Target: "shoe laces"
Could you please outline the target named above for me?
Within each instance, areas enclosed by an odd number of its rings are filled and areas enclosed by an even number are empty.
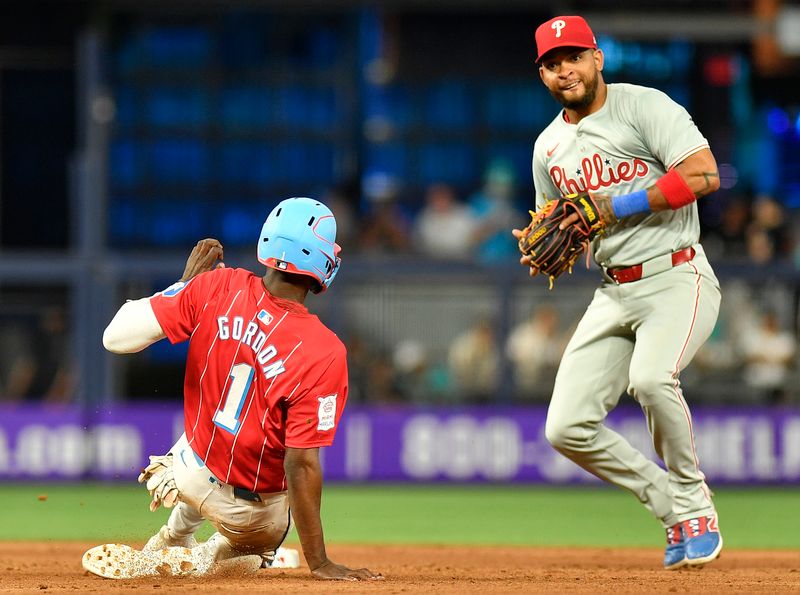
[[[678,523],[666,529],[667,545],[676,545],[681,543],[683,539],[681,528],[681,523]]]
[[[687,520],[682,523],[683,530],[687,538],[693,538],[704,534],[709,531],[717,531],[716,518],[712,515],[710,516],[703,516]]]

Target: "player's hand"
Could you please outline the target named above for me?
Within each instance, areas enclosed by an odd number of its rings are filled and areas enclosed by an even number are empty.
[[[560,230],[563,230],[579,221],[580,217],[576,214],[573,213],[565,218],[558,226]]]
[[[599,194],[591,193],[591,196],[597,208],[600,218],[606,226],[614,224],[618,221],[611,204],[611,196],[604,194]],[[563,230],[572,225],[578,222],[580,218],[578,214],[574,213],[564,219],[559,226],[559,229]]]
[[[150,464],[143,469],[138,477],[138,482],[143,483],[152,497],[150,504],[150,509],[153,513],[162,505],[166,508],[171,508],[178,502],[179,494],[174,477],[173,462],[173,455],[169,453],[163,456],[149,455]]]
[[[373,572],[366,568],[355,569],[351,569],[343,565],[338,564],[330,560],[326,560],[321,566],[311,571],[312,575],[316,578],[324,580],[347,580],[351,581],[364,580],[384,580],[383,574]]]
[[[600,218],[606,227],[615,223],[618,219],[614,213],[611,203],[611,196],[604,194],[599,194],[591,193],[591,197],[597,209]],[[580,221],[580,215],[573,213],[564,219],[559,225],[559,229],[563,230],[572,225]]]
[[[223,246],[218,240],[211,238],[200,240],[192,251],[186,263],[185,269],[180,281],[188,281],[196,275],[218,268],[222,268],[226,265],[222,262],[223,256]]]
[[[530,276],[534,277],[539,274],[539,270],[536,268],[531,266],[532,260],[532,255],[523,255],[520,259],[520,264],[528,268]],[[517,229],[512,229],[512,235],[518,240],[524,235],[524,231]]]

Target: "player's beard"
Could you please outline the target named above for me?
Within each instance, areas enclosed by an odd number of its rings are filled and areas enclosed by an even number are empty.
[[[596,70],[587,78],[581,78],[585,91],[582,96],[572,99],[568,99],[561,90],[551,90],[551,95],[565,108],[579,111],[589,107],[594,101],[597,95],[599,77]]]

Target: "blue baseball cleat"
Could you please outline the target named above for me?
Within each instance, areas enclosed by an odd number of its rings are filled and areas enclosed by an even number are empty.
[[[664,558],[664,568],[668,570],[672,570],[680,568],[686,565],[687,561],[686,556],[686,549],[680,522],[666,529],[667,543]]]
[[[718,557],[721,551],[723,543],[719,529],[716,515],[709,515],[687,520],[681,523],[685,546],[686,564],[690,566],[696,567],[712,561]]]

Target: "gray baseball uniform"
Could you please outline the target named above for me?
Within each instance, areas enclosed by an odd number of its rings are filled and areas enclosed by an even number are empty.
[[[697,459],[690,412],[682,393],[678,376],[710,334],[716,322],[720,300],[719,284],[699,242],[698,206],[694,203],[679,209],[629,216],[610,227],[605,236],[592,241],[593,257],[604,270],[604,277],[567,347],[557,375],[546,426],[547,437],[554,447],[591,473],[630,491],[666,526],[715,511]],[[708,145],[685,109],[658,90],[629,84],[608,84],[604,107],[573,124],[565,122],[563,109],[536,140],[533,157],[533,173],[539,209],[549,197],[586,190],[601,194],[620,195],[648,188],[669,169]],[[666,471],[650,460],[602,423],[626,389],[643,408],[657,453],[663,458]],[[615,283],[606,270],[642,264],[641,279],[627,283]],[[672,254],[693,247],[694,257],[676,264]]]

